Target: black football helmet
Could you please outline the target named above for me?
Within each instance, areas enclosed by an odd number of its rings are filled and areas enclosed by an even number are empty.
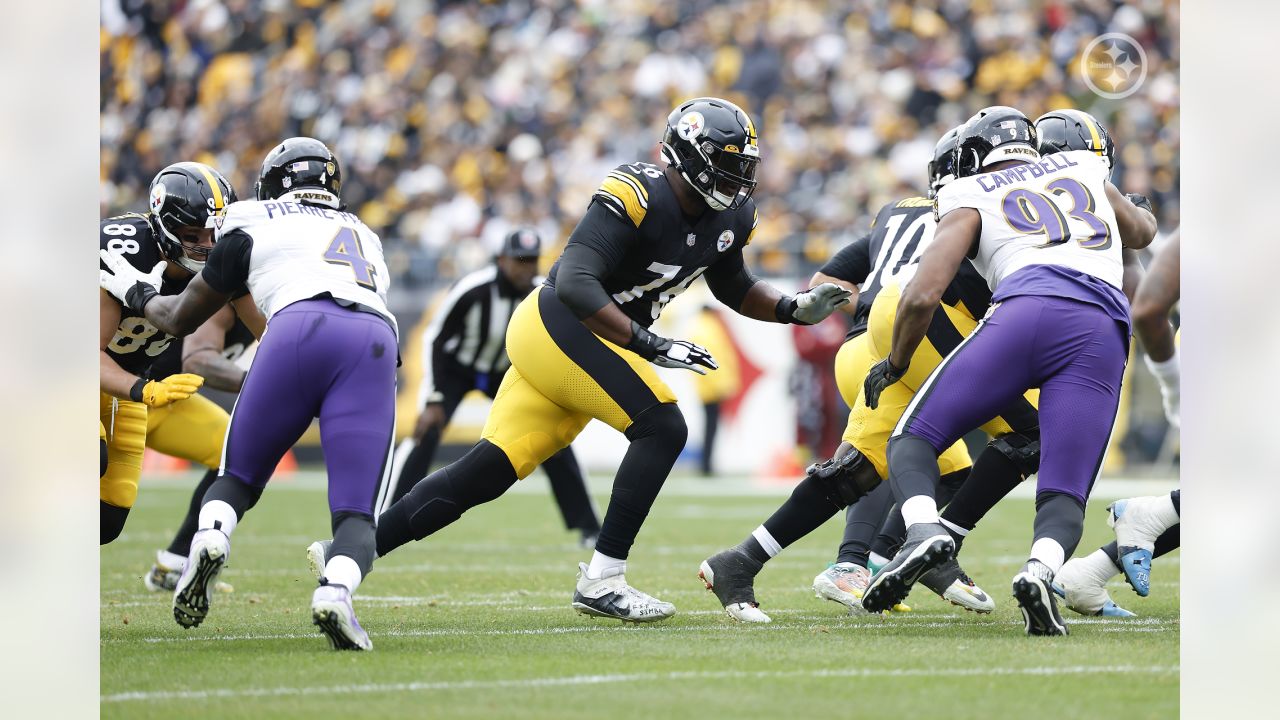
[[[1094,117],[1088,113],[1072,109],[1052,111],[1043,115],[1034,122],[1038,138],[1038,150],[1041,155],[1077,150],[1091,151],[1104,158],[1108,168],[1114,167],[1115,144],[1105,127]]]
[[[959,131],[954,166],[956,177],[966,177],[978,174],[987,166],[1001,161],[1014,160],[1033,161],[1039,158],[1036,129],[1029,119],[1021,112],[1014,108],[1005,106],[993,106],[981,110],[969,119]]]
[[[713,210],[736,209],[744,204],[754,191],[760,155],[756,130],[749,116],[735,104],[719,98],[701,97],[682,103],[669,115],[661,145],[663,156],[704,199]]]
[[[958,126],[945,133],[935,146],[933,156],[928,165],[929,198],[934,198],[942,187],[956,178],[955,169],[955,151],[958,145],[958,136],[962,126]]]
[[[255,188],[255,195],[258,200],[270,200],[303,187],[325,191],[307,201],[338,207],[342,182],[340,165],[337,158],[324,143],[310,137],[294,137],[285,140],[268,154],[264,160]],[[331,200],[323,195],[332,195]]]
[[[154,234],[166,258],[194,274],[201,272],[211,248],[183,243],[179,236],[182,228],[213,228],[212,220],[225,211],[226,206],[238,199],[234,189],[220,173],[207,165],[195,162],[180,162],[165,167],[153,179],[149,188],[149,217]]]

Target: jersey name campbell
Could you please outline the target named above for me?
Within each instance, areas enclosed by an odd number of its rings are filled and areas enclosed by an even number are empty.
[[[297,191],[269,201],[240,201],[229,206],[218,227],[219,242],[239,230],[252,239],[245,285],[268,320],[283,308],[298,301],[325,296],[362,305],[385,317],[395,329],[397,322],[387,306],[387,292],[390,280],[379,236],[353,214],[305,202],[305,191]]]
[[[617,225],[619,232],[631,234],[628,252],[615,270],[601,281],[603,288],[622,311],[640,325],[648,327],[658,318],[664,307],[720,260],[738,254],[750,241],[758,221],[756,205],[750,200],[735,210],[713,211],[709,209],[691,223],[683,214],[678,201],[661,168],[647,163],[632,163],[619,166],[608,175],[593,195],[592,202],[599,202],[623,221]],[[548,284],[554,286],[559,263],[548,274]]]
[[[974,263],[994,291],[1004,279],[1025,268],[1040,265],[1057,265],[1097,278],[1119,290],[1122,286],[1123,271],[1122,252],[1117,220],[1105,193],[1109,171],[1103,159],[1092,151],[1070,151],[1046,156],[1039,161],[955,180],[940,190],[937,200],[939,218],[958,208],[973,208],[981,214],[982,230]]]
[[[107,353],[123,370],[138,376],[146,376],[152,366],[176,341],[174,337],[159,330],[143,316],[122,305],[120,321],[114,336],[105,349]],[[100,221],[100,249],[121,255],[137,270],[148,273],[165,257],[154,236],[148,217],[137,213],[128,213]],[[161,286],[161,295],[179,294],[191,280],[184,271],[182,279],[175,281],[165,277]]]

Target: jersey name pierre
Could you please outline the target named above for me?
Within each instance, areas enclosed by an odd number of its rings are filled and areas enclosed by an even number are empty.
[[[323,218],[327,220],[336,220],[351,223],[360,223],[358,217],[352,213],[294,201],[268,201],[262,203],[262,208],[267,212],[267,219],[278,219],[291,215],[308,215]],[[302,192],[295,195],[303,200],[307,199]]]
[[[1001,187],[1024,181],[1029,177],[1038,178],[1077,166],[1077,163],[1059,154],[1053,154],[1037,162],[1031,162],[1007,169],[990,172],[974,176],[982,190],[989,193]]]

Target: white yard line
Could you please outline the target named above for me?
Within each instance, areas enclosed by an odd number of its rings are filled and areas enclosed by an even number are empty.
[[[859,668],[777,671],[699,671],[598,675],[576,675],[538,678],[310,686],[281,686],[261,688],[167,691],[133,691],[100,696],[101,703],[166,700],[196,700],[253,697],[307,696],[321,694],[381,693],[508,689],[611,684],[721,680],[738,680],[830,677],[839,678],[957,677],[1090,675],[1099,674],[1168,675],[1180,672],[1177,665],[1159,666],[1108,665],[1083,666],[1069,666],[961,668]]]

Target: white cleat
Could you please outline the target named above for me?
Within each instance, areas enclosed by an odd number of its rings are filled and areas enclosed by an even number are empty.
[[[660,621],[673,616],[676,612],[674,605],[657,599],[630,586],[621,572],[594,580],[587,577],[588,566],[584,563],[579,563],[580,572],[573,597],[572,606],[580,614],[621,620],[625,622],[643,623]]]
[[[333,649],[338,650],[372,650],[372,642],[357,620],[351,601],[351,594],[346,586],[333,584],[323,584],[314,591],[311,605],[314,624],[327,636]]]
[[[839,603],[847,607],[850,615],[862,615],[868,612],[861,606],[861,599],[871,579],[871,574],[868,569],[849,562],[841,562],[830,566],[814,578],[813,589],[817,597]]]
[[[207,615],[211,602],[212,592],[218,576],[228,560],[230,549],[229,537],[218,529],[205,529],[197,532],[193,538],[187,563],[176,584],[173,600],[173,615],[178,624],[185,628],[195,627],[201,624]]]
[[[327,556],[333,540],[316,540],[308,546],[306,551],[307,555],[308,566],[315,579],[319,580],[323,577],[327,561]]]
[[[173,593],[176,588],[178,580],[186,564],[186,559],[181,557],[177,563],[167,556],[173,556],[165,551],[157,551],[157,561],[143,578],[144,585],[147,590],[154,593],[164,592]],[[221,593],[229,593],[234,592],[234,586],[219,580],[215,584],[214,591]]]
[[[1114,564],[1101,550],[1083,558],[1074,558],[1065,563],[1054,578],[1054,590],[1063,597],[1066,607],[1082,615],[1108,617],[1134,617],[1133,613],[1116,605],[1106,589],[1105,583],[1117,573]]]

